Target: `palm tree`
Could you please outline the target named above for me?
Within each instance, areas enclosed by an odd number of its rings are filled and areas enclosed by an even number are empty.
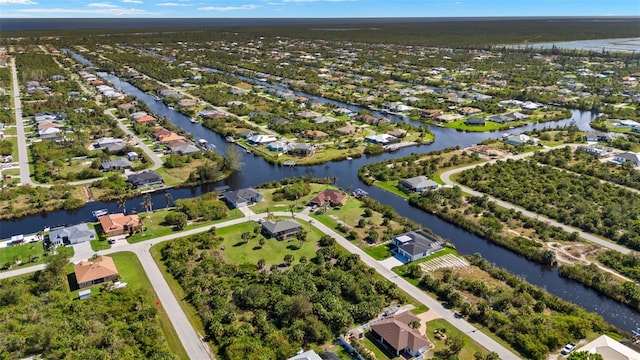
[[[142,203],[141,204],[145,209],[147,213],[150,211],[152,211],[152,205],[151,195],[150,193],[146,193],[144,196],[144,199]]]
[[[292,218],[295,218],[295,214],[294,211],[295,205],[294,203],[290,203],[288,206],[291,213]]]
[[[117,202],[118,206],[119,207],[123,209],[123,213],[126,214],[126,199],[123,197],[119,198],[118,198]]]
[[[336,187],[337,186],[338,176],[334,176],[336,175],[332,176],[332,182],[334,187]]]
[[[168,209],[170,203],[172,199],[172,197],[171,193],[167,193],[169,192],[165,193],[165,198],[166,208]]]

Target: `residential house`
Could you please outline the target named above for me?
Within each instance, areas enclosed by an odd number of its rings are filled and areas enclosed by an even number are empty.
[[[119,152],[123,150],[126,146],[127,145],[123,142],[114,142],[116,143],[111,143],[106,145],[102,147],[106,152],[111,154]]]
[[[279,240],[284,240],[288,238],[296,236],[302,229],[302,227],[297,221],[289,219],[277,221],[276,222],[269,220],[262,222],[262,233],[268,238],[274,237]]]
[[[310,120],[312,122],[316,124],[318,124],[330,122],[335,122],[339,120],[335,118],[328,116],[324,115],[322,116],[316,117]]]
[[[157,119],[154,117],[148,114],[145,114],[145,115],[138,117],[135,119],[136,123],[142,123],[151,122],[155,122]]]
[[[420,322],[419,318],[408,311],[385,318],[386,319],[371,325],[371,331],[374,338],[381,343],[383,347],[387,348],[397,356],[406,355],[409,357],[419,357],[431,347],[431,344],[424,335],[420,334],[420,330],[411,326],[414,321]]]
[[[511,112],[511,113],[495,115],[488,118],[490,119],[487,120],[497,123],[502,123],[500,124],[507,123],[517,121],[525,120],[528,116],[524,114],[522,114],[518,112]]]
[[[575,351],[582,352],[586,352],[592,354],[597,354],[601,355],[603,359],[610,360],[636,360],[640,359],[640,352],[606,335],[601,335],[601,336],[590,342]]]
[[[40,139],[45,140],[59,141],[63,138],[62,131],[58,128],[54,127],[50,127],[42,130],[39,130],[38,133]]]
[[[268,121],[269,123],[269,125],[274,126],[283,125],[291,123],[291,120],[283,117],[274,117]]]
[[[139,156],[137,152],[133,151],[127,153],[127,157],[129,161],[134,161],[139,159]]]
[[[167,146],[172,153],[176,153],[182,155],[190,154],[202,151],[196,146],[192,142],[182,139],[179,140],[175,140],[167,142]]]
[[[370,143],[382,145],[386,145],[396,143],[400,141],[399,139],[394,136],[387,134],[379,134],[375,135],[370,135],[365,137],[365,141]]]
[[[444,241],[436,238],[422,230],[417,230],[404,233],[393,238],[392,243],[395,247],[395,251],[400,255],[404,257],[409,261],[414,261],[425,257],[443,248],[444,246]]]
[[[596,144],[591,144],[587,146],[580,146],[579,148],[588,153],[589,154],[599,156],[603,156],[607,155],[612,152],[612,148],[606,147]]]
[[[55,246],[61,246],[71,244],[71,245],[97,239],[94,231],[89,229],[86,223],[81,223],[76,225],[65,227],[58,227],[50,230],[49,237],[51,243]]]
[[[640,166],[640,159],[639,159],[637,154],[629,152],[626,152],[618,154],[617,155],[613,157],[611,161],[615,163],[622,164],[628,163],[632,164],[633,167],[637,167]]]
[[[427,119],[434,119],[442,115],[442,111],[438,109],[426,109],[422,111],[421,116],[422,118]]]
[[[275,141],[268,144],[267,147],[270,151],[280,151],[278,152],[284,151],[287,147],[285,143],[281,141]]]
[[[138,104],[137,101],[130,101],[132,102],[125,103],[118,105],[118,109],[129,111],[136,108]]]
[[[253,188],[246,188],[235,191],[227,191],[222,194],[226,202],[233,208],[238,208],[246,206],[262,201],[264,198],[262,194],[257,190]]]
[[[309,205],[323,206],[327,204],[331,206],[337,206],[346,204],[347,198],[346,193],[338,190],[326,189],[321,192],[309,200]]]
[[[116,214],[111,214],[102,216],[98,218],[104,233],[108,236],[129,235],[138,231],[141,231],[143,227],[142,219],[136,214],[130,215],[126,215],[123,213],[118,213]]]
[[[123,143],[123,139],[110,137],[104,137],[96,140],[95,148],[103,148],[107,147],[112,144],[121,143]]]
[[[461,115],[468,116],[478,114],[482,112],[482,110],[474,107],[464,106],[466,107],[463,107],[458,110]]]
[[[304,132],[304,136],[308,138],[314,139],[316,140],[325,138],[329,136],[329,134],[319,130],[307,130]]]
[[[361,115],[356,116],[356,120],[364,123],[367,124],[376,126],[388,124],[392,121],[386,118],[377,117],[372,115],[367,114],[363,114]]]
[[[197,101],[196,99],[186,98],[184,99],[179,100],[178,105],[178,106],[183,107],[192,107],[197,105]]]
[[[112,258],[105,256],[100,256],[91,262],[87,261],[82,261],[74,266],[74,271],[79,288],[83,288],[117,279],[119,275],[115,264]]]
[[[313,349],[303,352],[302,352],[286,360],[323,360],[322,356],[321,358]]]
[[[314,154],[316,149],[315,146],[305,143],[296,143],[290,148],[289,153],[293,155],[300,156],[309,156]]]
[[[397,138],[402,138],[406,136],[407,132],[407,130],[399,128],[394,128],[394,129],[387,132],[387,134],[393,136]]]
[[[148,172],[143,172],[138,174],[134,174],[127,176],[128,180],[133,186],[135,188],[146,186],[162,185],[163,181],[161,176],[155,172],[151,171],[146,171]]]
[[[152,134],[158,141],[163,142],[168,142],[178,140],[183,140],[186,138],[171,131],[161,127],[158,127],[153,130]]]
[[[336,129],[336,132],[340,133],[342,135],[352,135],[357,133],[359,128],[357,127],[353,124],[349,123],[347,125]]]
[[[523,134],[520,134],[516,135],[511,135],[507,137],[506,136],[506,141],[508,144],[515,145],[523,145],[528,144],[537,145],[539,141],[539,140],[533,137]]]
[[[248,139],[255,135],[260,134],[255,131],[251,130],[244,130],[237,135],[242,138]]]
[[[609,142],[613,139],[612,138],[609,134],[603,132],[597,131],[587,131],[584,136],[584,140],[588,142]]]
[[[486,121],[485,118],[479,117],[472,117],[467,119],[466,119],[465,123],[470,126],[484,126],[486,125]]]
[[[131,169],[132,165],[130,161],[126,158],[120,158],[112,160],[107,160],[102,162],[100,168],[101,171],[109,171],[116,170]]]
[[[309,111],[305,110],[306,111],[299,111],[295,113],[296,116],[309,120],[309,119],[313,119],[321,116],[321,114],[317,112],[313,111]]]
[[[273,142],[277,140],[275,137],[270,135],[257,134],[248,138],[248,141],[250,144],[259,145],[267,144]]]
[[[434,119],[440,122],[444,122],[446,123],[456,121],[461,119],[465,116],[463,116],[459,114],[443,114],[437,117]]]
[[[50,128],[60,128],[63,126],[59,124],[58,123],[46,120],[41,122],[37,125],[37,128],[40,132],[40,130],[44,130]]]
[[[399,181],[398,185],[403,191],[410,192],[422,192],[430,190],[437,190],[440,186],[439,184],[425,176],[416,176],[418,177],[409,178]]]

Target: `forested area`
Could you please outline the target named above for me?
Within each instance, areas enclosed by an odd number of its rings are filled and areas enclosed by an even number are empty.
[[[566,224],[578,227],[585,231],[605,237],[635,250],[640,249],[640,196],[630,191],[601,182],[597,179],[565,172],[548,166],[541,166],[531,161],[516,161],[510,160],[470,169],[459,174],[457,181],[478,191],[495,196],[501,199],[523,207],[530,211],[548,216]]]
[[[441,150],[432,152],[427,155],[423,154],[414,154],[401,158],[391,159],[379,162],[367,164],[359,169],[358,174],[361,180],[369,185],[373,184],[376,180],[381,181],[398,180],[422,175],[430,177],[439,169],[469,163],[480,160],[478,153],[465,151],[448,155],[459,148],[449,148]]]
[[[35,274],[0,280],[0,359],[17,359],[35,355],[48,359],[145,359],[162,360],[175,359],[166,346],[157,319],[157,310],[143,290],[120,289],[116,291],[100,291],[84,301],[72,299],[70,295],[66,269],[69,262],[64,255],[55,255],[50,258],[47,268]]]
[[[577,234],[569,234],[561,229],[523,215],[515,210],[503,208],[490,201],[485,197],[470,197],[465,199],[459,187],[453,188],[444,188],[434,191],[428,191],[410,199],[411,204],[428,211],[473,233],[517,253],[531,260],[547,265],[554,265],[556,260],[554,251],[545,248],[542,242],[551,241],[577,241]],[[508,231],[504,231],[505,227],[531,229],[528,237],[518,235]]]
[[[573,150],[567,147],[544,152],[536,152],[532,158],[541,163],[569,170],[581,174],[592,176],[621,185],[637,189],[640,189],[640,171],[636,171],[630,163],[621,165],[603,162],[601,157],[594,155],[588,153],[581,149]]]
[[[448,269],[423,276],[418,285],[424,289],[435,292],[440,300],[446,301],[459,310],[462,315],[485,326],[528,359],[546,359],[549,352],[557,350],[567,342],[583,339],[592,331],[599,333],[616,330],[607,324],[598,314],[590,313],[579,307],[550,294],[510,273],[504,269],[498,268],[479,256],[468,256],[470,262],[489,274],[491,279],[487,281],[467,279],[462,272],[458,273]]]
[[[214,230],[171,242],[162,250],[162,260],[173,277],[179,282],[204,323],[208,339],[215,344],[218,359],[285,359],[294,355],[303,345],[322,344],[329,342],[353,325],[367,321],[378,315],[382,309],[394,303],[402,303],[406,300],[395,285],[375,275],[375,271],[360,262],[357,255],[342,252],[328,241],[317,252],[316,257],[292,267],[273,266],[269,269],[261,269],[255,263],[235,264],[225,263],[218,247],[222,240]]]

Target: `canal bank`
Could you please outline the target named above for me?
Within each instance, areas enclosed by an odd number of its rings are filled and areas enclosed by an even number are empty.
[[[258,157],[246,152],[241,154],[242,170],[221,182],[186,188],[176,188],[152,194],[152,202],[157,206],[165,205],[165,192],[170,193],[173,200],[197,196],[224,185],[233,189],[254,186],[267,182],[295,176],[310,176],[319,178],[336,177],[338,185],[345,189],[351,187],[365,189],[371,197],[391,206],[401,215],[411,219],[454,243],[459,251],[464,254],[479,253],[491,262],[560,297],[600,314],[609,322],[626,331],[634,330],[640,321],[638,313],[575,282],[560,277],[555,269],[550,269],[519,256],[408,204],[406,200],[373,186],[367,186],[358,179],[357,170],[366,163],[404,156],[414,153],[422,153],[454,146],[466,147],[483,141],[500,137],[503,132],[469,133],[433,126],[431,130],[437,139],[430,145],[400,149],[395,152],[372,156],[364,156],[347,161],[326,163],[318,166],[300,167],[289,167],[270,164]],[[0,239],[17,234],[38,231],[45,226],[68,225],[92,220],[91,211],[106,208],[111,212],[121,211],[115,203],[93,202],[83,208],[70,211],[57,211],[0,223]],[[167,116],[173,124],[194,135],[194,138],[203,139],[216,146],[217,152],[224,153],[230,144],[220,135],[197,124],[192,123],[188,117],[172,109],[119,78],[109,74],[100,74],[122,91],[147,103],[151,109],[160,116]],[[515,134],[536,129],[555,128],[575,124],[582,130],[590,130],[589,122],[596,116],[590,112],[572,111],[572,118],[564,120],[530,125],[508,131]],[[142,197],[127,200],[126,206],[128,210],[142,210]],[[342,106],[354,107],[337,102]],[[396,121],[404,120],[389,117]]]

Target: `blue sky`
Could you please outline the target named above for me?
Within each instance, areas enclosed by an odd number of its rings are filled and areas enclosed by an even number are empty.
[[[78,18],[103,17],[175,17],[234,18],[365,17],[471,17],[494,16],[640,16],[640,0],[536,0],[532,1],[510,0],[0,0],[0,18],[25,17]]]

